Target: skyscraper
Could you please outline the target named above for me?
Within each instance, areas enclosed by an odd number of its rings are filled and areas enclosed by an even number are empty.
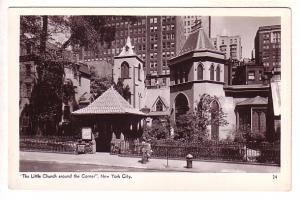
[[[211,17],[209,16],[184,16],[184,35],[186,40],[188,36],[192,31],[194,25],[195,26],[196,23],[194,22],[201,20],[201,25],[208,36],[209,37],[211,37]]]
[[[255,57],[257,64],[260,64],[264,66],[266,72],[267,71],[268,72],[274,70],[280,71],[281,63],[281,26],[279,25],[275,25],[271,26],[265,26],[259,27],[255,37]]]
[[[134,24],[130,24],[129,21],[123,20],[121,16],[109,16],[107,22],[106,26],[113,26],[116,28],[115,39],[112,43],[111,47],[97,52],[83,51],[83,56],[79,57],[88,64],[93,61],[102,60],[112,63],[114,56],[118,56],[125,44],[127,36],[130,36],[135,51],[140,58],[145,61],[145,70],[146,74],[156,75],[163,74],[169,74],[169,70],[167,60],[176,55],[181,48],[184,42],[184,25],[182,16],[137,16],[137,20]]]
[[[239,36],[232,36],[222,35],[218,35],[214,38],[211,38],[213,44],[216,49],[224,53],[225,53],[226,59],[230,59],[229,58],[236,60],[241,60],[242,58],[242,52],[241,37]]]

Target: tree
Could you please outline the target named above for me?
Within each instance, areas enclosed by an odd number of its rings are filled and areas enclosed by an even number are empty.
[[[99,77],[99,76],[96,71],[94,67],[93,66],[90,68],[91,76],[91,85],[90,83],[91,92],[93,95],[94,99],[96,99],[98,97],[113,85],[114,85],[113,80],[112,82],[112,77],[109,75],[103,77]]]
[[[31,130],[38,135],[47,134],[54,134],[57,129],[57,125],[61,118],[62,90],[61,85],[63,84],[62,71],[61,63],[49,62],[51,61],[45,62],[44,61],[38,65],[37,70],[37,75],[34,86],[31,94],[29,108],[30,108]]]
[[[71,45],[74,51],[77,48],[85,47],[90,50],[94,50],[100,46],[110,45],[111,42],[114,38],[114,28],[105,25],[107,18],[106,16],[23,16],[20,17],[20,41],[34,44],[34,49],[38,49],[35,53],[37,57],[37,73],[30,101],[32,129],[33,133],[42,134],[48,132],[56,132],[47,126],[56,127],[56,130],[62,111],[62,103],[70,101],[73,97],[74,92],[70,85],[63,85],[64,71],[64,65],[69,65],[70,63],[65,60],[56,61],[57,56],[46,49],[48,42],[57,43],[57,33],[62,33],[67,38],[59,48],[61,52]],[[122,17],[129,19],[135,19],[135,17]],[[123,93],[127,94],[128,89],[125,88]]]
[[[131,93],[130,88],[128,85],[124,86],[124,82],[123,79],[120,78],[120,80],[119,78],[117,84],[114,85],[115,90],[125,99],[128,101],[131,97]]]
[[[164,116],[166,117],[162,117],[155,119],[152,120],[152,125],[150,126],[146,126],[144,131],[143,135],[146,140],[150,139],[156,141],[154,140],[168,139],[170,134],[170,120],[169,116]]]
[[[215,96],[211,96],[207,94],[201,95],[201,97],[197,107],[194,112],[189,112],[189,113],[178,116],[176,120],[175,135],[174,139],[178,140],[191,141],[203,141],[208,140],[209,136],[208,131],[208,126],[214,124],[220,126],[224,126],[228,124],[226,119],[226,115],[223,111],[221,107],[218,109],[213,109],[211,105],[213,101],[218,101],[218,98]],[[214,116],[214,118],[211,117]]]

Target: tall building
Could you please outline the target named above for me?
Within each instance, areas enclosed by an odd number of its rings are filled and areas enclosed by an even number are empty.
[[[241,37],[239,36],[230,36],[222,35],[218,35],[214,38],[211,38],[213,44],[216,49],[224,53],[225,53],[226,60],[230,58],[236,60],[241,60],[242,58],[242,50]]]
[[[138,16],[135,23],[131,24],[127,21],[123,20],[121,16],[112,16],[108,17],[106,26],[112,26],[116,28],[115,39],[112,43],[110,48],[100,50],[99,52],[83,51],[83,55],[79,56],[79,58],[87,63],[97,60],[105,60],[108,62],[112,63],[114,56],[118,55],[122,51],[122,47],[125,45],[127,36],[130,36],[135,51],[140,58],[145,61],[145,70],[146,74],[156,75],[159,74],[169,74],[169,70],[167,62],[170,58],[175,56],[181,48],[184,42],[184,26],[183,17],[179,16]]]
[[[281,57],[280,53],[281,49],[281,26],[279,25],[274,25],[272,26],[265,26],[259,27],[255,37],[255,57],[257,64],[263,65],[265,67],[265,71],[268,72],[274,70],[272,69],[280,71],[281,63]]]
[[[209,16],[184,16],[184,35],[186,40],[188,36],[192,31],[193,29],[193,25],[194,27],[196,23],[195,22],[200,20],[202,25],[201,25],[204,30],[209,37],[211,37],[211,17]]]

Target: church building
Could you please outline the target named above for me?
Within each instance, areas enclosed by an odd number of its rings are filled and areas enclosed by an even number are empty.
[[[234,131],[240,130],[244,131],[248,130],[252,133],[259,133],[266,134],[269,125],[267,121],[272,118],[268,109],[270,93],[271,88],[269,84],[236,85],[228,85],[229,73],[228,65],[226,65],[225,56],[222,52],[216,49],[213,45],[203,29],[200,22],[193,27],[193,32],[190,34],[178,56],[171,59],[169,63],[170,71],[170,110],[171,120],[175,126],[177,117],[188,112],[195,112],[203,95],[209,95],[218,99],[211,102],[211,111],[221,109],[226,115],[226,119],[229,125],[223,126],[214,123],[208,126],[210,138],[213,140],[218,140],[225,139],[231,135]],[[213,113],[211,118],[214,118]],[[264,135],[268,138],[270,136]]]

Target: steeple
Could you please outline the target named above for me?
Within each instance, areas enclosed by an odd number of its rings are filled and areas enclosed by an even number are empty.
[[[118,56],[118,57],[123,56],[129,56],[136,55],[134,51],[134,47],[131,42],[130,36],[128,36],[126,42],[125,46],[123,47],[121,52]]]
[[[179,56],[192,51],[203,50],[208,50],[217,51],[212,43],[210,39],[206,34],[202,26],[202,22],[201,20],[197,20],[196,19],[195,24],[192,28],[192,31],[188,37],[184,45],[179,54]]]

